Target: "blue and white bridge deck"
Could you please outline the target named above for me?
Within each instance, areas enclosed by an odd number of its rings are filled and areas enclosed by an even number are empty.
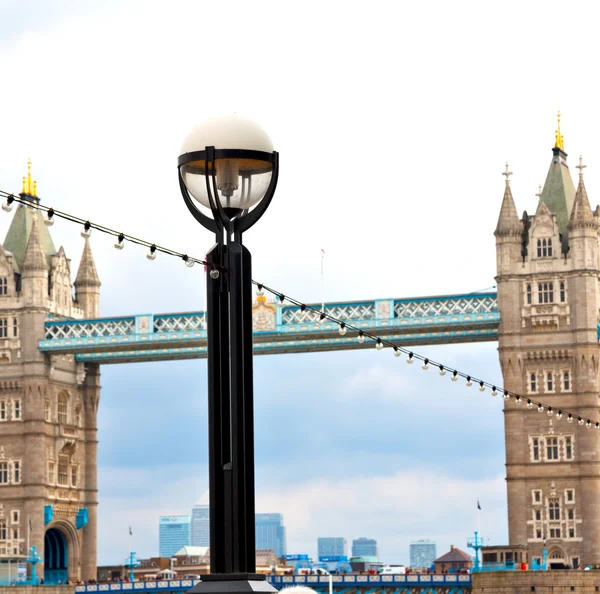
[[[354,593],[359,594],[426,594],[463,594],[471,591],[471,574],[432,574],[426,575],[410,574],[404,575],[370,576],[354,575],[332,576],[333,588],[336,594]],[[174,593],[186,592],[199,581],[193,580],[170,580],[168,581],[124,583],[112,583],[78,586],[74,588],[75,593],[105,592]],[[270,576],[266,578],[274,587],[280,590],[286,587],[300,585],[307,586],[320,592],[328,593],[329,585],[329,576],[290,576],[276,577]]]
[[[112,363],[199,358],[207,357],[207,342],[204,312],[157,314],[147,314],[122,317],[79,320],[50,318],[45,322],[46,336],[39,343],[40,350],[49,354],[73,354],[78,362]],[[500,317],[495,293],[464,294],[417,298],[383,299],[325,304],[326,313],[362,330],[408,347],[415,345],[490,341],[497,341]],[[318,315],[294,305],[271,303],[259,296],[253,306],[254,354],[271,354],[373,348],[373,341],[357,342],[356,333],[349,331],[344,337],[339,334],[339,326],[333,322],[318,323]]]

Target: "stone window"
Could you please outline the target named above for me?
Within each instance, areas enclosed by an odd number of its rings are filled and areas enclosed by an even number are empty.
[[[541,510],[535,510],[535,520],[537,521],[541,521]]]
[[[553,372],[549,370],[545,371],[546,381],[546,392],[554,392],[554,381]]]
[[[563,303],[566,301],[566,283],[563,281],[561,281],[559,286],[560,294],[560,302]]]
[[[570,508],[572,509],[568,509],[567,516],[569,520],[574,520],[574,509]]]
[[[562,389],[563,392],[570,392],[571,390],[571,381],[570,370],[566,369],[561,371]]]
[[[22,418],[21,399],[14,399],[13,402],[13,420],[22,420]]]
[[[539,529],[536,529],[536,537],[537,539],[541,539],[542,535],[541,529],[537,528]]]
[[[574,502],[574,490],[572,489],[568,489],[566,490],[565,491],[565,501],[570,503]]]
[[[561,536],[561,532],[560,528],[550,528],[549,533],[550,531],[550,538],[560,538]]]
[[[78,467],[74,464],[71,468],[71,486],[73,487],[77,487],[78,471]]]
[[[542,283],[538,283],[538,304],[553,303],[554,301],[553,282],[546,282]]]
[[[17,528],[13,528],[12,531],[12,536],[13,540],[18,540],[19,538],[19,529]]]
[[[62,392],[58,395],[57,414],[58,422],[62,424],[67,424],[68,420],[68,415],[69,397],[66,392]]]
[[[5,541],[7,540],[7,529],[6,520],[0,520],[0,540]]]
[[[20,519],[20,511],[18,510],[12,510],[11,513],[11,523],[14,524],[18,524]]]
[[[59,456],[58,467],[58,484],[62,486],[68,486],[68,482],[69,460],[68,456]]]
[[[573,441],[572,437],[568,436],[566,436],[564,440],[565,450],[565,459],[568,460],[572,460],[573,458]],[[568,489],[567,493],[573,495],[573,491]],[[567,501],[569,500],[567,497]]]
[[[8,417],[8,408],[7,401],[5,400],[0,400],[0,421],[6,421]]]
[[[548,461],[557,460],[559,459],[559,455],[558,438],[554,437],[547,437],[546,440],[546,458]]]
[[[1,462],[0,463],[0,484],[7,484],[9,483],[8,462],[4,461],[3,461]]]
[[[0,318],[0,338],[8,338],[8,321],[6,318],[2,318],[1,320]]]
[[[551,238],[547,239],[537,239],[537,257],[539,258],[552,257],[553,250],[552,249],[552,239]]]
[[[541,490],[533,490],[532,493],[532,497],[534,504],[538,504],[541,503],[542,498],[542,494]]]
[[[51,461],[49,463],[48,461],[48,466],[47,479],[48,483],[52,485],[55,484],[55,463]]]
[[[532,441],[532,456],[534,461],[539,461],[539,438],[533,438]]]
[[[7,295],[8,293],[8,278],[6,277],[0,277],[0,295]]]
[[[531,371],[530,373],[529,371],[529,380],[528,384],[529,392],[532,393],[537,393],[537,377],[536,373]]]
[[[13,318],[13,337],[18,337],[18,322],[17,318]]]
[[[575,538],[575,529],[573,528],[569,528],[569,538]]]
[[[532,303],[532,286],[529,282],[526,286],[526,299],[527,305],[531,305]]]
[[[13,483],[16,484],[20,484],[21,480],[21,463],[19,460],[15,460],[14,462],[13,460]]]
[[[560,506],[558,500],[551,500],[548,505],[549,519],[551,521],[556,520],[560,520]]]

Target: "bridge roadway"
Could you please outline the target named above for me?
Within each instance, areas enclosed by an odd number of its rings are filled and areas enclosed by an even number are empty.
[[[404,575],[370,576],[356,575],[331,576],[335,594],[412,594],[465,594],[471,591],[471,575],[452,574]],[[168,581],[124,583],[111,583],[79,586],[75,586],[74,593],[106,592],[177,593],[186,592],[199,581],[193,580],[170,580]],[[286,587],[301,585],[310,587],[325,594],[329,591],[329,576],[302,576],[296,575],[279,577],[268,576],[267,580],[280,590]]]
[[[143,361],[203,358],[207,355],[207,344],[204,312],[154,314],[146,314],[121,317],[80,320],[51,318],[45,322],[46,337],[38,343],[42,352],[59,355],[72,354],[77,361],[107,364]],[[430,297],[390,299],[332,303],[325,303],[325,312],[362,330],[408,347],[415,345],[492,341],[497,341],[500,318],[495,293],[473,293]],[[318,323],[318,316],[297,306],[267,302],[264,296],[259,296],[253,306],[254,354],[275,354],[373,348],[373,341],[358,342],[354,331],[341,337],[338,324],[331,322]]]

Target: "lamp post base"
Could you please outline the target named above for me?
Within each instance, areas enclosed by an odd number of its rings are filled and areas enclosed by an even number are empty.
[[[277,589],[268,582],[265,575],[253,573],[242,573],[238,574],[216,574],[202,575],[201,582],[195,585],[192,589],[188,591],[188,594],[235,594],[258,593],[269,594],[277,592]]]

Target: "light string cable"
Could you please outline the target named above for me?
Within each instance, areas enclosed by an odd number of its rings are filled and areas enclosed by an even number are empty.
[[[555,409],[551,406],[528,396],[524,396],[491,383],[455,368],[450,367],[391,341],[368,332],[328,313],[319,306],[307,304],[255,280],[251,280],[260,292],[266,291],[275,296],[282,304],[286,301],[298,307],[303,312],[314,314],[314,323],[321,324],[327,321],[337,324],[339,333],[342,337],[349,331],[356,333],[357,341],[362,344],[367,340],[373,342],[377,350],[381,350],[385,347],[391,348],[395,356],[399,357],[403,354],[407,356],[407,363],[412,364],[416,360],[422,362],[422,369],[437,368],[441,377],[449,373],[451,381],[456,381],[460,378],[464,379],[468,388],[476,384],[481,392],[490,389],[493,397],[501,393],[505,402],[513,398],[517,404],[525,403],[527,409],[537,408],[538,412],[544,413],[559,420],[566,416],[567,422],[571,423],[576,420],[579,425],[600,430],[600,422],[589,419],[564,409]],[[90,229],[95,229],[118,238],[115,248],[120,249],[126,240],[150,248],[148,259],[154,259],[156,251],[182,259],[189,266],[198,263],[211,267],[210,276],[218,279],[218,268],[205,261],[149,242],[89,221],[22,198],[13,194],[0,190],[0,197],[5,197],[6,201],[2,206],[3,211],[10,212],[13,201],[46,213],[49,218],[44,222],[50,226],[54,216],[83,226],[82,236],[89,237]]]
[[[205,261],[171,249],[107,227],[39,203],[24,199],[17,195],[0,190],[0,198],[7,198],[2,205],[2,210],[9,213],[12,209],[12,204],[15,202],[47,214],[47,218],[43,222],[48,226],[53,226],[55,217],[81,225],[84,230],[80,233],[84,237],[89,237],[93,229],[118,238],[113,247],[122,250],[126,241],[148,248],[147,259],[155,260],[157,253],[162,253],[182,259],[187,266],[191,267],[195,264],[201,264],[210,269],[213,278],[218,278],[219,267],[215,264],[210,264]]]

